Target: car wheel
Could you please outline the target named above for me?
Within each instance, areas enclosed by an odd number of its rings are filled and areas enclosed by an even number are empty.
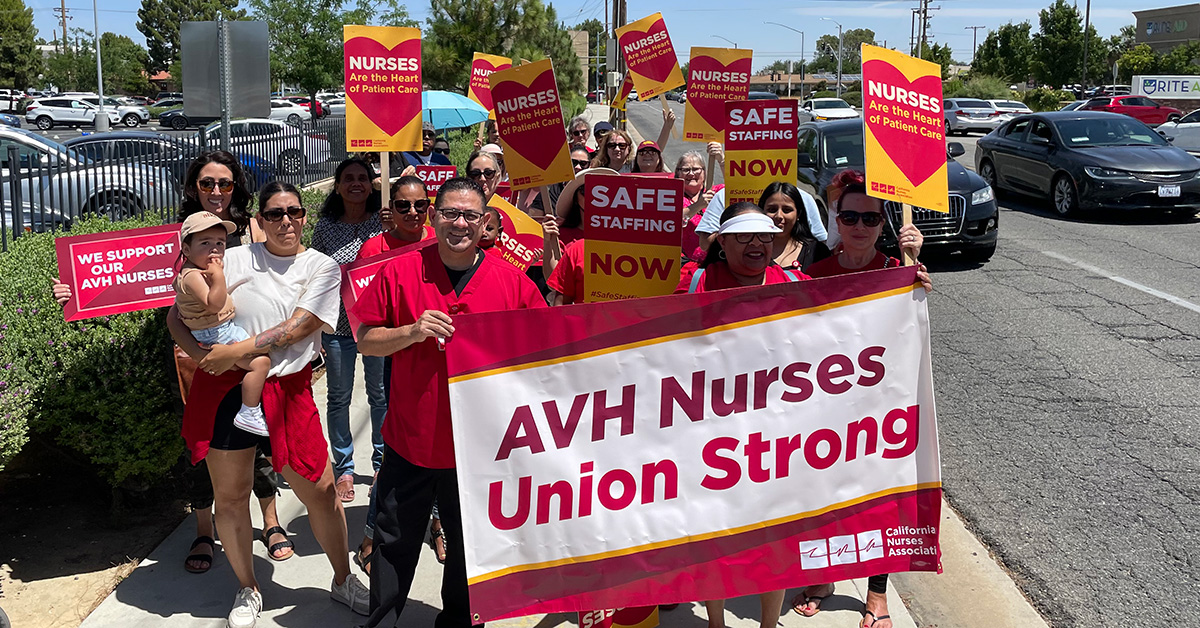
[[[122,120],[123,124],[127,127],[131,128],[135,128],[139,126],[140,122],[139,117],[135,114],[127,114]]]
[[[39,116],[36,120],[36,124],[37,128],[44,131],[49,130],[53,128],[54,124],[53,120],[48,116]]]
[[[990,260],[993,256],[996,250],[996,244],[989,245],[991,246],[972,249],[963,251],[963,255],[967,260],[978,263],[984,263]]]
[[[184,130],[187,128],[188,122],[186,118],[180,116],[171,119],[170,124],[173,129],[178,130]]]
[[[117,191],[103,192],[89,202],[92,213],[98,216],[106,216],[113,220],[119,220],[133,217],[138,214],[139,204],[124,192]]]
[[[301,117],[297,114],[293,113],[287,117],[287,123],[293,126],[299,127],[301,125],[302,121]]]
[[[993,164],[989,159],[984,159],[979,166],[979,175],[992,189],[995,196],[999,199],[1000,193],[1000,189],[995,169]]]
[[[283,175],[294,176],[303,174],[305,170],[305,161],[303,153],[296,149],[289,149],[281,153],[278,159],[277,168],[278,172]]]
[[[1052,188],[1052,197],[1053,207],[1056,213],[1062,217],[1067,217],[1076,213],[1078,209],[1078,197],[1075,185],[1069,176],[1060,173],[1054,180]]]

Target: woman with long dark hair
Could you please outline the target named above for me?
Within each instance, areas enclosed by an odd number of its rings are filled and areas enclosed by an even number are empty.
[[[828,248],[813,235],[808,220],[800,213],[804,207],[804,200],[800,191],[796,186],[787,182],[777,181],[769,184],[760,197],[759,205],[782,231],[776,235],[773,245],[772,256],[776,263],[783,267],[805,270],[814,262],[826,258],[831,254]]]

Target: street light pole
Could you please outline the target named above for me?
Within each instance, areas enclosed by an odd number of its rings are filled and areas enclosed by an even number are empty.
[[[799,30],[781,23],[770,21],[764,21],[764,24],[767,24],[779,26],[797,33],[801,36],[801,49],[800,51],[802,74],[805,61],[805,33]],[[791,70],[789,67],[789,96],[790,96]],[[801,95],[803,95],[803,80],[802,78],[801,89]]]
[[[837,96],[840,98],[842,94],[842,89],[843,49],[843,26],[838,22],[827,17],[822,17],[821,20],[830,21],[834,23],[838,26],[839,32],[838,41],[839,39],[838,54],[837,83]]]
[[[1085,20],[1083,36],[1083,42],[1082,59],[1083,65],[1082,69],[1081,90],[1087,90],[1087,77],[1088,69],[1087,65],[1088,53],[1088,45],[1090,37],[1088,32],[1090,23],[1090,6],[1091,0],[1087,0],[1085,12]]]
[[[736,50],[738,47],[737,43],[731,40],[721,36],[717,35],[712,35],[712,37],[716,38],[721,39],[733,45],[733,46]]]
[[[100,40],[100,33],[98,23],[98,13],[96,0],[93,0],[94,27],[95,31],[94,36],[97,69],[98,91],[98,105],[99,109],[95,119],[95,128],[96,132],[106,132],[110,129],[107,113],[105,109]]]

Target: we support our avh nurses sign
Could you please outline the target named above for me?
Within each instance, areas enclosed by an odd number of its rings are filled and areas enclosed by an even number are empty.
[[[866,182],[869,196],[942,212],[949,212],[946,148],[940,65],[891,50],[864,44],[862,48],[864,95],[864,142]]]
[[[743,101],[748,97],[749,81],[752,70],[752,50],[694,47],[691,51],[686,107],[684,121],[684,139],[688,141],[723,142],[725,126],[727,121],[725,105],[726,101]]]
[[[733,101],[725,103],[726,121],[725,133],[726,137],[725,188],[727,206],[740,201],[758,202],[762,191],[773,181],[795,181],[797,177],[796,148],[796,133],[798,126],[798,103],[794,100],[758,100],[754,101]]]
[[[505,150],[505,159],[512,190],[519,190],[567,181],[573,178],[574,172],[569,156],[559,95],[551,61],[547,59],[494,72],[489,77],[495,109],[498,133]]]
[[[460,316],[447,355],[470,598],[474,622],[538,613],[582,611],[725,598],[884,573],[939,569],[938,533],[941,490],[926,301],[912,266],[820,280],[658,298]]]
[[[592,302],[667,295],[679,284],[681,233],[678,217],[682,214],[683,184],[682,179],[596,174],[585,176],[587,211],[584,248],[584,302]]]
[[[172,285],[176,273],[175,266],[180,254],[180,224],[57,238],[55,242],[60,279],[71,287],[73,297],[64,305],[65,320],[71,321],[167,306],[173,303],[175,295]]]
[[[675,51],[672,44],[661,13],[656,13],[615,30],[619,44],[640,99],[647,99],[667,92],[685,84]]]
[[[475,52],[473,57],[470,74],[470,81],[468,91],[468,97],[482,106],[489,111],[489,118],[495,119],[494,107],[489,77],[494,72],[507,69],[512,67],[511,58]]]
[[[344,30],[344,79],[346,90],[346,127],[347,149],[351,151],[397,151],[422,150],[421,90],[422,86],[420,32],[418,28],[345,25]]]

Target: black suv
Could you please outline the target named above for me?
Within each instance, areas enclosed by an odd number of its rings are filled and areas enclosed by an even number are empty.
[[[959,142],[950,142],[947,147],[950,213],[944,213],[913,207],[913,221],[925,237],[923,251],[959,251],[978,262],[985,262],[994,254],[998,237],[998,208],[991,187],[975,173],[967,170],[953,158],[966,153]],[[836,174],[848,168],[863,170],[864,166],[863,129],[861,118],[804,123],[800,125],[798,135],[798,187],[813,195],[822,209],[827,227],[834,222],[828,207],[827,189]],[[897,231],[901,223],[902,208],[899,203],[888,201],[885,205],[888,223],[880,239],[880,246],[888,250],[895,248]]]

